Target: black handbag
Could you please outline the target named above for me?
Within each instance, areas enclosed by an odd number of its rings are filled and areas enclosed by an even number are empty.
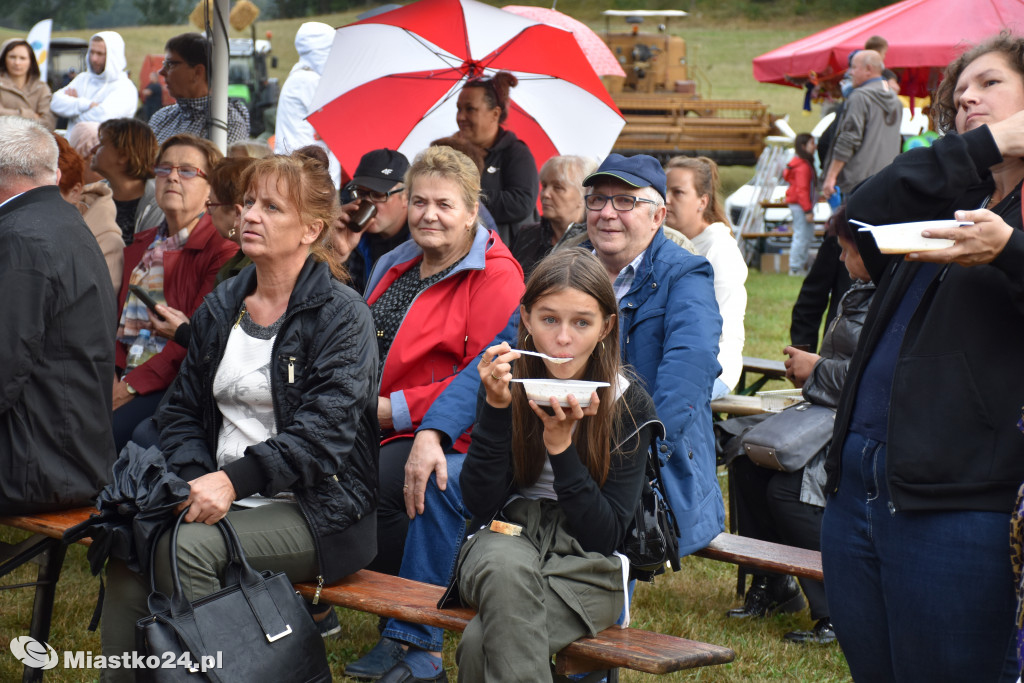
[[[160,667],[149,666],[136,672],[138,681],[148,682],[208,681],[218,683],[262,681],[329,682],[332,678],[322,638],[303,602],[284,573],[257,572],[246,560],[235,530],[224,518],[217,525],[225,539],[229,560],[225,573],[225,588],[190,604],[184,597],[179,577],[176,554],[178,530],[185,515],[182,511],[172,529],[170,542],[173,595],[169,598],[155,589],[152,561],[149,568],[153,590],[149,597],[150,615],[136,622],[136,651],[151,660],[159,659]]]
[[[760,466],[781,471],[792,472],[802,469],[818,453],[830,443],[834,429],[835,410],[827,407],[804,402],[789,407],[754,426],[740,437],[743,450],[754,463]]]
[[[675,572],[680,569],[678,546],[679,528],[663,487],[660,472],[660,463],[653,441],[647,455],[645,481],[634,517],[619,551],[630,561],[630,579],[652,581],[654,576],[664,573],[667,562]]]

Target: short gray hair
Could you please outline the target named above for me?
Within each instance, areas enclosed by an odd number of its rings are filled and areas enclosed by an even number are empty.
[[[570,185],[579,190],[581,198],[587,193],[582,183],[585,178],[596,170],[597,166],[596,160],[581,156],[573,155],[561,155],[551,157],[542,165],[539,175],[543,176],[546,172],[550,172],[563,179]]]
[[[658,191],[651,186],[645,186],[636,190],[636,196],[641,198],[648,199],[655,203],[650,205],[649,215],[652,220],[659,209],[665,206],[665,200]]]
[[[55,184],[58,165],[59,150],[52,133],[38,123],[16,116],[0,116],[0,188],[25,181],[33,181],[40,185]]]

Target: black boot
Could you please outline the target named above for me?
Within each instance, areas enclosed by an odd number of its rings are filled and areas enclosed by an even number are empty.
[[[836,641],[836,636],[829,617],[824,617],[816,622],[812,630],[806,631],[796,631],[785,634],[784,639],[790,642],[805,644],[811,643],[816,644],[826,644]]]
[[[771,577],[755,575],[751,585],[747,592],[743,606],[729,610],[727,616],[733,618],[761,617],[777,613],[788,613],[800,611],[806,604],[798,584],[794,578],[789,576],[775,576]]]

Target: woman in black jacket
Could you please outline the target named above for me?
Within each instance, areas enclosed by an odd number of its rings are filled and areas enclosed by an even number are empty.
[[[314,160],[277,157],[257,162],[247,170],[241,230],[242,248],[255,264],[210,293],[192,318],[191,342],[170,399],[156,416],[168,469],[190,483],[186,523],[180,530],[177,550],[186,596],[190,601],[218,590],[226,557],[219,531],[211,525],[227,515],[237,530],[249,560],[259,570],[285,571],[292,581],[333,582],[365,566],[375,556],[377,487],[376,346],[369,309],[358,295],[331,275],[342,274],[328,247],[328,230],[338,211],[337,196],[325,166]],[[114,559],[108,564],[102,638],[105,655],[133,650],[135,621],[146,614],[147,581]],[[167,538],[161,541],[155,561],[157,586],[169,589]]]
[[[538,192],[538,176],[536,162],[529,148],[511,131],[501,126],[507,119],[510,106],[509,91],[519,83],[513,74],[502,71],[489,78],[475,78],[468,80],[458,96],[456,121],[459,128],[457,135],[483,148],[486,152],[481,180],[482,192],[481,199],[496,223],[499,234],[506,245],[513,248],[519,227],[536,221],[536,204]]]
[[[1024,396],[1019,383],[1024,374],[1024,236],[1021,213],[1021,186],[1024,170],[1024,39],[1002,35],[965,53],[949,66],[936,98],[939,125],[947,134],[929,147],[906,152],[852,193],[848,207],[849,217],[874,225],[945,218],[973,222],[962,227],[931,229],[926,236],[956,240],[950,248],[901,256],[882,255],[868,233],[858,233],[861,255],[878,288],[847,377],[828,461],[828,499],[822,527],[822,556],[827,594],[835,629],[856,681],[1016,681],[1014,598],[1007,541],[1016,491],[1024,477],[1024,438],[1017,428]]]
[[[738,528],[740,535],[820,551],[821,522],[826,500],[824,491],[826,446],[801,469],[791,472],[783,472],[759,466],[743,454],[731,462],[730,477],[735,489]],[[839,302],[837,314],[825,333],[820,354],[785,347],[787,375],[794,385],[802,389],[803,398],[810,403],[834,409],[838,402],[875,289],[857,250],[854,235],[846,221],[844,208],[840,207],[829,220],[829,233],[842,247],[840,259],[854,282]],[[730,610],[727,615],[735,618],[760,617],[768,613],[797,611],[803,607],[799,590],[791,576],[759,574],[754,575],[743,606]],[[809,604],[814,629],[788,632],[784,637],[791,642],[824,644],[835,640],[823,582],[800,578],[800,584]],[[748,426],[758,418],[734,418]]]
[[[639,384],[620,375],[616,299],[600,261],[583,250],[569,249],[554,254],[537,265],[522,300],[518,347],[570,360],[562,364],[521,355],[504,343],[486,350],[478,367],[486,396],[479,406],[473,437],[460,478],[465,503],[476,519],[490,525],[477,531],[466,543],[457,574],[462,599],[479,610],[464,632],[457,653],[460,681],[550,681],[550,655],[581,636],[594,634],[614,623],[624,607],[624,558],[612,554],[621,544],[640,498],[649,443],[659,428],[650,398]],[[529,398],[523,384],[509,384],[513,377],[607,381],[611,385],[594,391],[586,402],[570,395],[564,408],[556,401]]]

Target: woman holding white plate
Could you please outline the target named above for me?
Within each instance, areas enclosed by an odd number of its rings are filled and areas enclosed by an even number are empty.
[[[929,220],[971,221],[969,226],[926,230],[925,237],[954,239],[953,247],[894,256],[880,254],[869,232],[858,233],[861,256],[878,288],[847,377],[829,457],[829,495],[822,527],[823,568],[832,621],[855,680],[879,682],[930,680],[1013,681],[1017,679],[1015,605],[1008,542],[1011,512],[1018,486],[1024,479],[1024,437],[1020,430],[1024,358],[1018,341],[1024,337],[1024,235],[1021,211],[1021,184],[1024,172],[1024,40],[1004,34],[966,52],[949,66],[936,98],[937,122],[946,135],[929,147],[906,152],[855,191],[848,202],[849,217],[873,225]]]

